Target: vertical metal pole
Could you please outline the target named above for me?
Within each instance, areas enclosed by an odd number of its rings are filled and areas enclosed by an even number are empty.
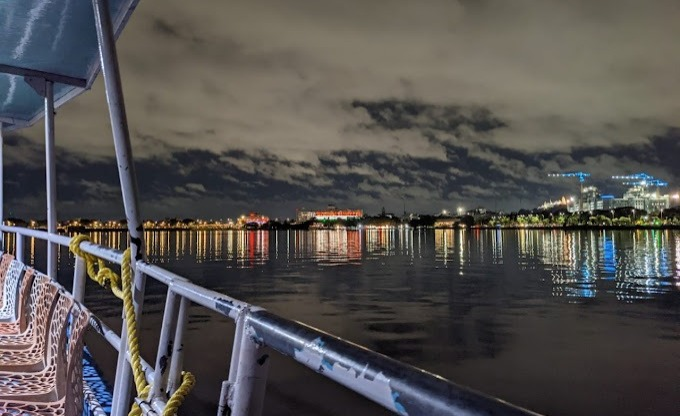
[[[245,331],[242,335],[240,353],[236,378],[236,382],[233,386],[233,401],[231,406],[231,416],[260,416],[262,412],[270,357],[267,349],[259,345],[248,335],[247,321]]]
[[[84,300],[85,287],[87,278],[86,273],[86,265],[84,259],[78,256],[75,257],[74,271],[73,286],[72,293],[75,300],[82,303]]]
[[[226,416],[228,411],[229,402],[228,398],[231,384],[226,380],[222,382],[219,401],[218,406],[217,416]]]
[[[15,234],[16,238],[16,242],[15,257],[19,262],[24,263],[24,245],[25,237],[22,235],[18,233]]]
[[[230,364],[229,369],[228,379],[223,381],[220,394],[217,416],[226,416],[232,401],[234,387],[237,379],[238,365],[240,358],[240,354],[243,334],[245,329],[245,322],[248,312],[248,308],[241,310],[236,320],[236,324]]]
[[[228,377],[228,381],[232,386],[236,381],[238,369],[238,365],[240,358],[240,354],[242,339],[245,329],[245,322],[248,312],[248,308],[241,310],[237,318],[233,345]]]
[[[160,336],[159,341],[154,373],[154,381],[149,399],[152,399],[159,396],[161,391],[165,391],[167,383],[169,365],[169,361],[172,355],[172,346],[171,335],[174,329],[176,320],[175,319],[177,311],[176,304],[176,299],[177,295],[173,292],[171,288],[168,288],[166,299]]]
[[[183,296],[180,301],[179,313],[176,326],[175,338],[174,338],[172,358],[171,362],[167,392],[170,393],[174,392],[181,384],[181,375],[183,364],[183,357],[184,339],[188,318],[188,312],[190,301]]]
[[[138,192],[134,165],[117,56],[113,29],[107,0],[92,0],[100,55],[101,67],[103,74],[118,168],[120,182],[130,239],[130,245],[132,252],[132,270],[134,274],[133,297],[138,326],[140,322],[145,286],[145,276],[137,271],[136,260],[145,260],[144,247],[144,233],[139,211]],[[118,358],[112,410],[112,416],[122,416],[126,414],[130,401],[130,394],[132,385],[131,368],[126,361],[127,349],[127,332],[124,325],[121,334],[121,350]]]
[[[57,234],[56,190],[56,173],[55,150],[54,113],[54,105],[53,82],[49,81],[45,81],[44,112],[45,110],[45,146],[46,168],[46,188],[47,210],[47,231],[51,234]],[[57,280],[57,244],[52,242],[47,242],[47,273],[52,279]]]

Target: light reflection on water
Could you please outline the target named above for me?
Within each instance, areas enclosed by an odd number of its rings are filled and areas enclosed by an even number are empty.
[[[296,319],[465,384],[546,414],[672,414],[676,409],[675,396],[680,363],[677,346],[680,339],[680,231],[461,230],[366,229],[317,231],[147,231],[146,246],[150,260],[208,287],[267,308],[286,317]],[[195,341],[233,330],[222,326],[225,321],[194,306],[189,326]],[[273,374],[272,396],[285,404],[287,395],[312,383],[303,375],[280,383]],[[165,296],[162,288],[149,282],[145,320],[160,314]],[[93,311],[113,318],[116,301],[88,288]],[[193,367],[207,385],[218,386],[225,374],[210,363],[198,363]],[[25,244],[26,258],[45,269],[45,245],[31,239]],[[121,249],[127,235],[118,232],[100,232],[91,234],[92,241]],[[60,279],[67,282],[72,269],[67,250],[60,251]],[[315,398],[305,398],[319,414],[334,414]],[[602,398],[600,387],[606,385],[623,396]],[[199,356],[214,353],[200,342]],[[268,414],[289,414],[274,405]],[[16,241],[10,235],[6,243],[11,252]],[[557,391],[569,391],[569,398],[553,393]],[[208,402],[217,396],[205,393]]]

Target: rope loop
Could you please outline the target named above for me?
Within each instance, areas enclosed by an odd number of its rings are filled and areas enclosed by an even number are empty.
[[[70,251],[85,261],[88,276],[103,287],[110,289],[115,296],[123,301],[123,306],[128,337],[128,348],[137,397],[144,401],[148,400],[151,387],[147,382],[141,363],[141,357],[139,351],[139,343],[132,291],[133,281],[131,262],[131,251],[129,247],[124,251],[121,266],[121,276],[106,266],[104,260],[82,250],[80,244],[90,239],[83,234],[73,237],[69,245]],[[181,384],[167,402],[163,412],[163,416],[174,416],[196,382],[192,373],[183,371]],[[135,402],[128,416],[140,416],[143,412]]]

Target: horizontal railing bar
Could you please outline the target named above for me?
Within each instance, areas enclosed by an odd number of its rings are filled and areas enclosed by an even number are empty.
[[[246,333],[256,343],[267,346],[293,359],[398,414],[447,415],[501,415],[513,416],[537,414],[484,394],[455,384],[439,376],[398,361],[303,324],[282,318],[264,310],[250,313],[246,326]]]
[[[71,239],[71,237],[58,234],[52,234],[45,231],[18,227],[1,225],[0,230],[15,233],[29,237],[33,237],[55,243],[64,246],[69,246]],[[122,258],[123,252],[112,248],[86,241],[80,244],[81,249],[86,252],[112,262],[119,264],[122,262]]]
[[[71,238],[70,237],[57,234],[52,234],[45,231],[31,229],[19,227],[0,225],[0,230],[19,234],[44,240],[58,244],[68,246],[70,242]]]
[[[121,338],[112,329],[102,322],[100,318],[96,317],[91,311],[91,326],[97,334],[103,337],[116,351],[120,351]],[[142,357],[140,357],[142,367],[148,383],[152,384],[155,376],[153,367]],[[127,359],[131,364],[131,358],[128,352]]]
[[[137,266],[142,272],[166,285],[176,293],[196,303],[230,318],[235,319],[241,309],[251,306],[247,303],[230,297],[218,292],[196,285],[184,277],[143,261],[138,261]],[[6,231],[53,242],[65,246],[70,244],[70,237],[20,227],[6,226],[2,225],[0,230]],[[122,262],[122,251],[90,242],[83,242],[80,246],[85,252],[118,264]]]
[[[166,285],[175,293],[209,309],[231,318],[235,320],[241,310],[247,307],[253,308],[254,307],[245,302],[227,296],[219,292],[208,289],[193,283],[187,279],[183,277],[159,267],[142,261],[137,261],[138,270]]]
[[[88,253],[101,258],[120,265],[122,262],[123,256],[123,252],[119,250],[97,244],[89,242],[82,242],[79,247],[84,251]]]

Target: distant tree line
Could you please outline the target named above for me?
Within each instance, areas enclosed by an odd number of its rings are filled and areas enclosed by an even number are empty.
[[[621,208],[613,210],[596,210],[578,213],[570,213],[563,209],[550,211],[536,210],[522,210],[510,213],[481,212],[458,216],[432,215],[413,215],[400,217],[383,212],[379,215],[343,220],[328,220],[324,221],[310,220],[303,222],[298,222],[289,219],[282,221],[275,219],[255,228],[276,230],[283,229],[291,229],[296,230],[371,227],[395,227],[402,226],[434,228],[476,227],[509,228],[533,228],[608,227],[680,227],[680,207],[674,207],[661,212],[649,213],[643,210],[636,210],[632,208]],[[168,218],[162,220],[144,220],[144,226],[148,229],[226,229],[239,228],[235,223],[212,220]],[[111,221],[87,219],[61,221],[60,227],[77,231],[92,229],[126,229],[126,219]],[[45,219],[27,221],[17,218],[8,218],[5,222],[11,225],[38,228],[45,228],[47,224]]]

